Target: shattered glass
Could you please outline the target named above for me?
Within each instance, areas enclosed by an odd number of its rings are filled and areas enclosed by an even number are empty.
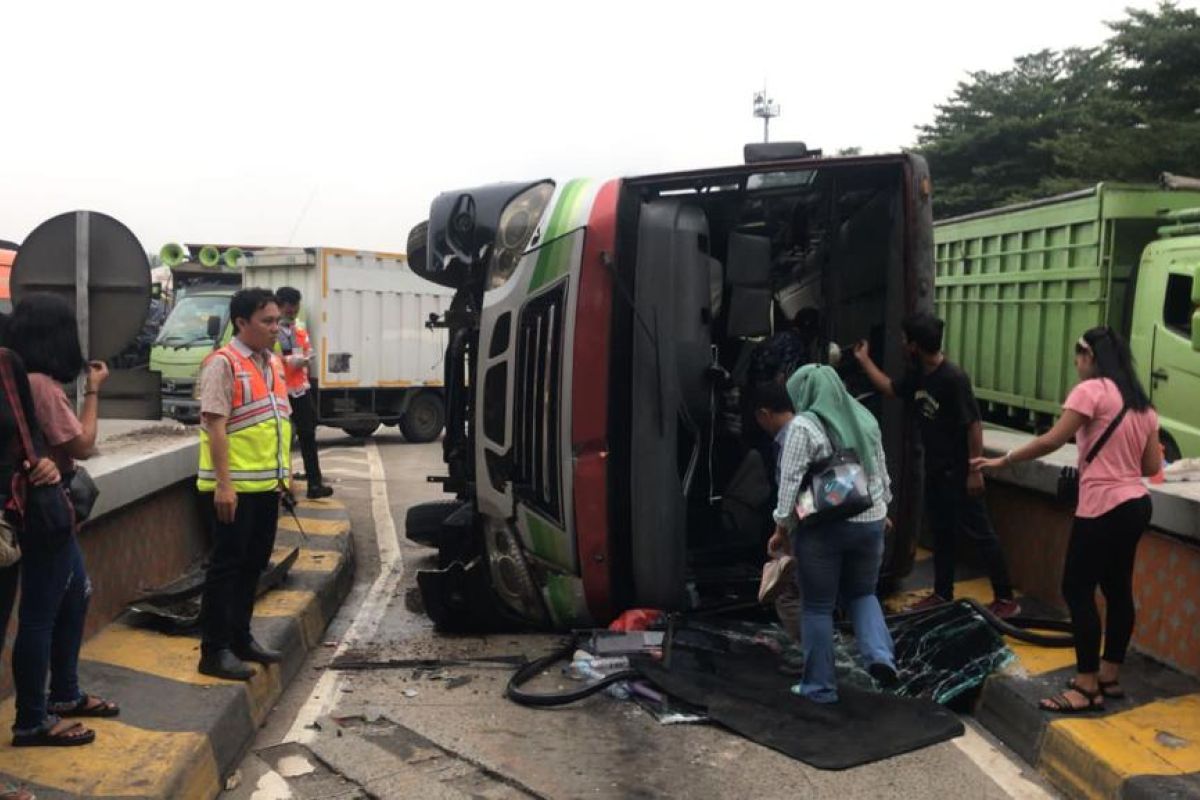
[[[1015,657],[1001,636],[976,612],[965,604],[952,603],[918,615],[894,617],[887,621],[893,637],[900,684],[890,692],[901,696],[925,698],[943,704],[981,685],[988,676],[1008,664]],[[745,620],[712,618],[707,620],[687,619],[686,627],[719,636],[732,644],[747,647],[764,647],[780,656],[781,669],[792,668],[798,674],[803,661],[803,648],[778,625]],[[875,682],[860,665],[854,635],[840,628],[835,635],[835,661],[840,685],[879,691]]]

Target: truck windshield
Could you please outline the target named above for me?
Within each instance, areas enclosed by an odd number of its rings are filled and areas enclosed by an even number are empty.
[[[207,331],[209,317],[214,316],[222,319],[228,308],[229,297],[222,295],[192,295],[180,300],[171,312],[163,326],[156,344],[181,346],[211,341]]]

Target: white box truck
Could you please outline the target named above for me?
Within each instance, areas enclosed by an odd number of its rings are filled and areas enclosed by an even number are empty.
[[[369,436],[382,424],[398,426],[408,441],[427,442],[438,438],[445,423],[444,362],[447,340],[445,329],[426,326],[431,318],[443,315],[450,307],[453,291],[421,279],[410,270],[405,255],[320,247],[316,248],[266,248],[247,253],[238,261],[243,270],[243,286],[273,289],[291,285],[302,293],[301,318],[307,328],[315,354],[310,370],[321,425],[341,428],[351,435]]]

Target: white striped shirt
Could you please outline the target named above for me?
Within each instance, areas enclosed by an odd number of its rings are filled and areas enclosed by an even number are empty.
[[[799,523],[795,511],[804,477],[811,465],[833,455],[833,447],[821,424],[808,414],[797,413],[789,425],[780,461],[780,483],[777,506],[773,516],[776,523],[787,530],[793,530]],[[868,488],[873,504],[870,509],[848,520],[852,522],[875,522],[886,518],[888,505],[892,498],[889,475],[881,442],[877,441],[874,455],[875,471],[868,473]]]

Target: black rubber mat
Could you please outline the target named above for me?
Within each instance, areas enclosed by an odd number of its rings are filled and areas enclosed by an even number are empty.
[[[667,656],[662,661],[640,656],[632,660],[634,668],[667,694],[704,709],[712,720],[743,736],[817,768],[835,770],[846,769],[909,752],[962,735],[965,729],[956,715],[931,700],[883,694],[846,685],[839,686],[839,702],[821,705],[790,693],[789,687],[797,679],[780,671],[781,657],[772,643],[737,634],[727,635],[711,625],[690,627],[686,624],[675,630]]]

